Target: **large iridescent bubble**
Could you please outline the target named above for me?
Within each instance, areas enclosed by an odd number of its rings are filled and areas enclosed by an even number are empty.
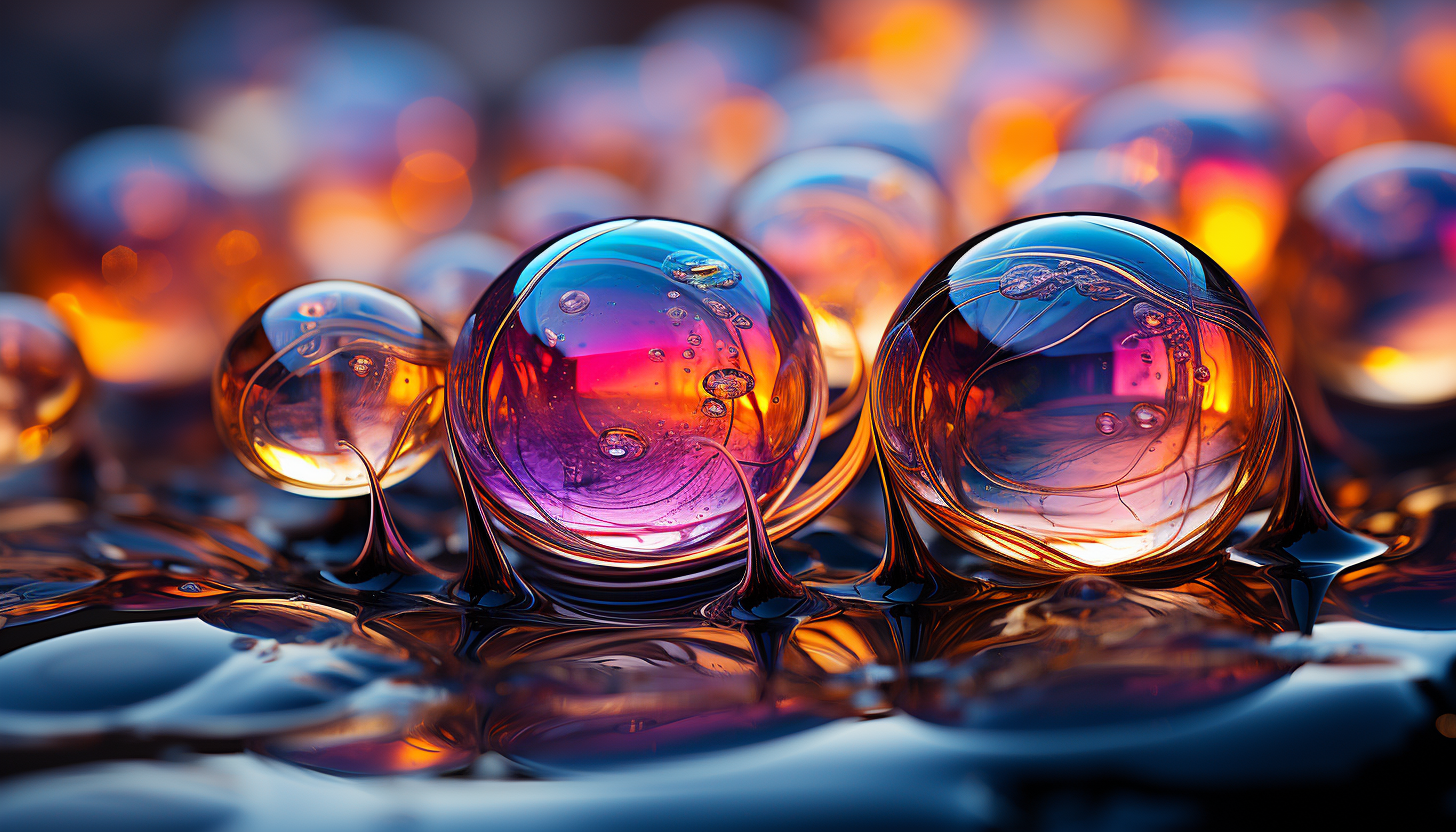
[[[903,304],[885,337],[875,366],[871,408],[892,478],[923,514],[952,539],[1012,565],[1050,571],[1136,571],[1200,553],[1200,544],[1218,540],[1237,522],[1253,498],[1270,458],[1284,388],[1258,319],[1229,275],[1193,246],[1146,224],[1103,215],[1073,214],[1025,219],[987,232],[957,248],[929,272]]]
[[[448,382],[448,412],[464,466],[508,526],[540,552],[579,566],[629,568],[691,562],[723,548],[744,526],[743,497],[732,472],[693,438],[701,435],[722,443],[750,473],[752,488],[766,515],[782,503],[800,476],[814,446],[825,406],[826,387],[814,326],[799,296],[762,260],[726,237],[700,226],[664,219],[620,219],[591,225],[551,239],[523,255],[480,299],[457,344]]]

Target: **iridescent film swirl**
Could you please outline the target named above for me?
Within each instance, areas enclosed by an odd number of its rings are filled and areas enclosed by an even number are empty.
[[[895,480],[926,517],[951,538],[997,559],[1041,571],[1139,571],[1217,542],[1240,519],[1267,467],[1283,389],[1257,319],[1230,277],[1188,244],[1142,223],[1098,215],[1065,215],[1030,219],[989,231],[956,250],[929,272],[900,308],[877,357],[872,402],[874,419]]]

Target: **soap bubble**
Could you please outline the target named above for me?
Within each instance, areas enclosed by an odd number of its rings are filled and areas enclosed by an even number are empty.
[[[919,275],[943,252],[950,211],[948,199],[928,172],[889,153],[865,147],[826,147],[796,152],[768,165],[743,186],[733,204],[730,223],[734,231],[765,254],[809,300],[838,312],[854,326],[866,354],[871,354],[894,307]]]
[[[1456,147],[1428,143],[1392,142],[1357,150],[1332,161],[1313,176],[1300,198],[1301,224],[1292,240],[1311,262],[1301,302],[1293,305],[1304,358],[1325,387],[1355,400],[1388,407],[1432,405],[1456,399],[1456,254]]]
[[[86,384],[86,371],[76,346],[63,325],[41,301],[22,295],[0,294],[0,470],[42,459],[64,449],[68,444],[68,423]]]
[[[300,494],[335,497],[361,495],[370,491],[368,474],[352,451],[339,445],[344,440],[365,454],[385,487],[410,476],[431,458],[441,438],[436,428],[444,412],[443,386],[449,353],[444,337],[403,298],[376,287],[344,281],[324,281],[299,287],[277,297],[255,313],[232,338],[214,379],[213,403],[220,434],[247,467],[269,483]]]
[[[634,566],[690,561],[743,530],[744,504],[731,472],[691,438],[701,436],[720,442],[750,471],[753,491],[767,513],[782,503],[808,463],[825,407],[826,387],[813,324],[797,293],[758,257],[712,230],[659,218],[601,222],[542,243],[502,274],[478,304],[457,345],[449,382],[451,418],[466,466],[508,525],[548,554],[560,553],[579,565]],[[714,314],[717,307],[730,308],[748,327]],[[560,301],[579,294],[591,300],[581,310]]]
[[[1190,245],[1145,224],[1101,215],[1058,215],[1015,222],[983,234],[955,251],[929,272],[902,306],[877,357],[871,407],[895,483],[950,538],[1015,566],[1054,571],[1143,569],[1196,553],[1199,545],[1217,541],[1238,521],[1254,496],[1272,453],[1271,426],[1279,422],[1282,384],[1260,324],[1227,274]],[[1197,368],[1208,367],[1208,381],[1199,381]]]

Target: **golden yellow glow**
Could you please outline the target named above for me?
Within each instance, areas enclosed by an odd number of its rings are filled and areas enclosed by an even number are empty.
[[[93,283],[94,279],[80,275],[69,281],[59,281],[69,289],[49,296],[48,304],[68,324],[88,369],[98,378],[117,383],[181,383],[203,377],[211,372],[219,351],[222,337],[209,320],[185,315],[178,309],[164,305],[151,306],[145,318]]]
[[[1415,99],[1449,129],[1456,129],[1456,27],[1433,27],[1419,34],[1408,43],[1403,51],[1402,72],[1406,85]]]
[[[1284,225],[1286,208],[1283,186],[1270,172],[1250,165],[1211,160],[1194,165],[1184,174],[1180,189],[1183,216],[1180,224],[1186,236],[1221,265],[1252,295],[1259,297],[1266,287],[1268,269],[1276,242]]]
[[[972,159],[994,187],[1003,190],[1037,163],[1057,152],[1056,124],[1051,114],[1035,102],[1021,99],[1008,99],[995,102],[983,109],[972,125],[969,140]]]
[[[394,260],[407,240],[390,205],[374,193],[355,188],[317,189],[305,193],[296,205],[292,220],[292,233],[299,251],[317,277],[369,280],[381,275]]]
[[[391,187],[391,200],[400,219],[408,228],[425,233],[434,233],[447,230],[459,224],[469,211],[473,201],[472,191],[465,166],[448,154],[438,151],[425,151],[405,158],[396,172]]]
[[[977,25],[970,6],[951,0],[843,0],[825,5],[825,22],[832,48],[843,57],[862,59],[870,86],[885,105],[911,117],[924,117],[934,112],[952,92],[960,72],[971,57],[977,37]]]

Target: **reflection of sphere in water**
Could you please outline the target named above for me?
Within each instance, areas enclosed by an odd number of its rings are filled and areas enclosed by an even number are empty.
[[[26,296],[0,293],[0,468],[36,461],[65,448],[67,423],[85,386],[86,372],[79,353],[65,328],[42,302]]]
[[[474,303],[495,278],[510,264],[517,252],[515,247],[499,239],[475,232],[459,232],[430,240],[407,256],[401,268],[383,283],[386,287],[398,292],[439,323],[449,339],[454,339]]]
[[[929,272],[902,306],[877,356],[871,408],[894,479],[921,511],[951,538],[1019,566],[1052,571],[1143,569],[1162,565],[1223,536],[1251,501],[1272,453],[1271,427],[1280,419],[1280,379],[1258,321],[1227,274],[1192,246],[1141,223],[1097,215],[1059,215],[1020,221],[989,231],[957,249]]]
[[[942,253],[949,212],[947,197],[927,172],[889,153],[862,147],[825,147],[793,153],[768,165],[743,186],[731,209],[731,223],[736,232],[761,251],[802,292],[817,303],[841,312],[856,328],[866,353],[873,352],[893,309],[918,276]]]
[[[1314,257],[1301,301],[1294,306],[1307,360],[1325,386],[1352,398],[1376,404],[1402,406],[1435,404],[1456,398],[1456,234],[1456,148],[1434,144],[1401,142],[1375,145],[1344,155],[1322,168],[1308,183],[1300,199],[1302,248]]]
[[[353,452],[338,446],[340,440],[351,442],[367,457],[385,486],[406,478],[426,463],[439,445],[437,427],[444,410],[443,386],[449,348],[442,335],[403,298],[372,286],[342,281],[326,281],[301,286],[272,300],[245,322],[230,342],[213,381],[214,412],[221,435],[247,467],[263,479],[285,490],[315,496],[341,497],[368,493],[368,475]]]
[[[448,384],[451,419],[466,465],[510,526],[539,545],[579,563],[627,567],[690,561],[743,529],[743,499],[732,470],[692,437],[705,436],[723,444],[748,470],[754,492],[767,514],[784,500],[809,459],[824,410],[825,384],[814,327],[798,295],[762,260],[725,237],[699,226],[657,218],[602,222],[548,241],[522,256],[483,296],[457,344]]]

